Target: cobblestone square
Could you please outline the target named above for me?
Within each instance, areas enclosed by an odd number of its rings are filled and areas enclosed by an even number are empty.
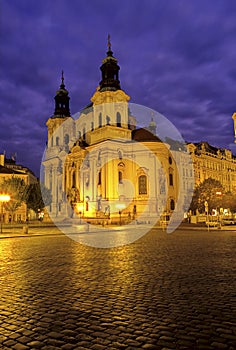
[[[236,346],[235,261],[236,231],[177,230],[173,235],[154,228],[146,235],[134,243],[126,246],[107,249],[100,249],[82,245],[61,234],[50,234],[50,227],[44,235],[30,235],[23,237],[5,237],[0,240],[1,259],[0,264],[0,281],[1,285],[0,300],[0,348],[4,350],[10,349],[19,350],[37,349],[50,350],[59,349],[72,350],[92,349],[96,350],[111,349],[133,350],[138,349],[200,349],[204,350],[223,349],[235,350]]]

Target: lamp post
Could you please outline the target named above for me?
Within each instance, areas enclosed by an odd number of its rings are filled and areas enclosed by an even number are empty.
[[[1,211],[1,233],[2,233],[3,217],[3,204],[10,201],[10,199],[11,199],[9,195],[5,194],[0,194]]]
[[[218,223],[218,228],[221,229],[221,216],[220,209],[221,211],[220,206],[219,204],[219,211],[217,206]],[[220,198],[222,196],[222,192],[221,191],[217,191],[216,193],[216,197]]]
[[[209,212],[208,203],[206,200],[204,203],[205,207],[205,211],[207,215],[207,222],[208,232],[209,230]]]
[[[122,210],[126,207],[125,204],[121,203],[118,203],[116,206],[117,209],[119,209],[118,213],[119,213],[120,224],[119,222],[120,226],[122,223],[122,219],[121,218],[122,214]]]

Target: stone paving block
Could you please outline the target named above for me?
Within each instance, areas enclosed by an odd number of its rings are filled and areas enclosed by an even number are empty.
[[[31,349],[27,346],[22,344],[17,344],[19,343],[15,344],[16,345],[12,346],[12,349],[17,350],[27,350]]]
[[[32,341],[26,344],[26,345],[30,347],[30,349],[34,348],[37,349],[42,348],[44,345],[42,342],[35,340],[33,341]]]
[[[76,346],[72,344],[64,344],[66,345],[62,345],[61,348],[63,350],[71,350],[75,349]]]

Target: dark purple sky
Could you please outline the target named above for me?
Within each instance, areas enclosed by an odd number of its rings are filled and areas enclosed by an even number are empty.
[[[88,103],[101,78],[99,68],[107,50],[107,33],[111,34],[112,49],[121,67],[120,75],[121,87],[132,97],[130,102],[145,105],[165,115],[179,130],[186,141],[207,141],[214,146],[229,148],[235,152],[232,114],[236,109],[236,0],[197,1],[193,0],[145,0],[118,1],[108,0],[69,0],[40,1],[24,0],[0,0],[0,153],[6,150],[8,156],[17,151],[17,162],[28,166],[38,175],[42,155],[47,137],[46,120],[53,114],[55,93],[60,84],[61,69],[65,71],[65,83],[71,98],[71,112],[76,113]]]

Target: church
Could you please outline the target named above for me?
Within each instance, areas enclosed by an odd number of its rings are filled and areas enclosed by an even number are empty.
[[[167,141],[160,138],[158,134],[158,126],[150,113],[147,122],[147,127],[137,127],[138,121],[132,110],[136,109],[129,103],[130,97],[121,87],[119,76],[120,68],[111,48],[110,40],[108,38],[108,50],[100,68],[101,72],[101,80],[88,105],[80,112],[72,117],[70,113],[70,97],[65,85],[63,71],[60,87],[55,96],[55,110],[53,115],[47,120],[48,136],[47,146],[42,164],[42,177],[46,186],[52,193],[52,202],[47,211],[53,220],[77,219],[96,224],[102,223],[104,219],[109,223],[120,224],[132,222],[156,222],[163,213],[170,216],[174,212],[178,213],[180,221],[191,200],[194,178],[191,160],[186,145],[182,142],[174,140]]]

